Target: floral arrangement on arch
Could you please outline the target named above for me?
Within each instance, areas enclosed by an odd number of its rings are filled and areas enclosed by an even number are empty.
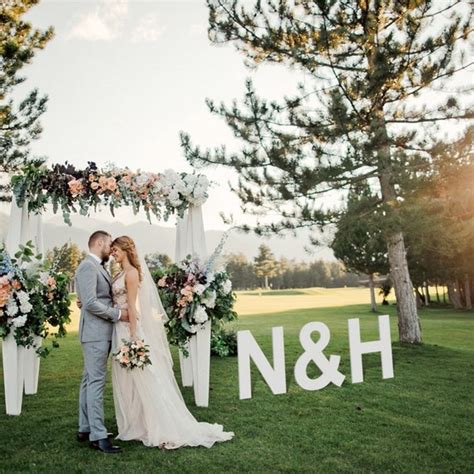
[[[219,271],[213,271],[209,262],[202,264],[199,259],[189,256],[178,264],[174,264],[167,268],[157,283],[163,303],[169,319],[165,324],[170,344],[177,345],[187,356],[186,344],[191,336],[197,332],[204,323],[210,320],[213,327],[220,327],[222,323],[236,319],[237,315],[233,308],[235,301],[235,296],[232,291],[232,285],[227,273],[223,270]]]
[[[24,246],[20,246],[19,250],[12,259],[5,249],[0,249],[0,337],[4,338],[12,332],[18,345],[29,347],[35,346],[35,336],[46,338],[51,327],[57,328],[53,342],[54,347],[58,346],[56,338],[66,335],[65,325],[69,322],[70,304],[68,287],[69,283],[69,277],[63,273],[56,271],[54,267],[43,264],[41,255],[35,255],[33,243],[29,242]],[[45,347],[37,347],[37,351],[41,356],[45,356],[49,353],[49,349]]]
[[[135,214],[143,208],[150,221],[152,213],[156,218],[167,220],[174,212],[181,216],[190,205],[199,205],[204,203],[208,196],[209,181],[206,176],[186,173],[178,173],[172,170],[167,170],[162,173],[134,172],[127,168],[119,168],[113,165],[100,169],[91,161],[85,169],[79,169],[68,163],[61,165],[57,164],[50,168],[42,161],[31,161],[23,168],[21,173],[13,176],[11,180],[12,190],[18,205],[22,207],[27,201],[29,212],[41,212],[51,201],[54,213],[61,209],[66,223],[70,224],[70,213],[78,211],[83,215],[87,215],[90,209],[103,205],[108,205],[113,216],[115,208],[131,205]]]

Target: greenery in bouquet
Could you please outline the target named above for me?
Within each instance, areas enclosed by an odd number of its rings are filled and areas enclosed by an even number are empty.
[[[134,172],[127,168],[118,168],[111,164],[100,170],[95,163],[89,162],[86,168],[78,169],[71,164],[56,164],[50,169],[42,160],[35,160],[25,165],[20,173],[12,177],[11,186],[18,206],[28,202],[29,212],[41,212],[48,203],[52,203],[54,212],[61,209],[66,223],[70,224],[70,214],[74,211],[86,216],[90,209],[103,205],[108,206],[113,216],[115,209],[124,206],[131,206],[136,214],[142,207],[150,220],[151,214],[167,220],[171,214],[176,213],[181,216],[190,205],[200,205],[207,199],[209,182],[204,175],[178,173],[172,170],[167,170],[162,173]]]
[[[191,336],[197,332],[204,323],[210,320],[213,328],[219,327],[222,323],[236,319],[237,315],[233,309],[236,297],[232,291],[232,285],[227,273],[223,271],[212,271],[210,263],[202,264],[198,259],[187,256],[184,260],[167,268],[157,282],[162,300],[169,319],[166,323],[166,327],[170,343],[176,345],[187,355],[185,346]],[[157,271],[155,276],[161,272]]]
[[[223,324],[213,330],[211,336],[211,355],[222,357],[235,356],[237,355],[237,332],[235,328],[231,327],[230,328]]]
[[[68,290],[69,278],[64,274],[54,269],[54,261],[52,266],[42,263],[42,255],[35,255],[33,243],[29,242],[25,245],[21,245],[13,259],[5,249],[0,249],[0,337],[4,338],[12,332],[18,345],[27,347],[35,346],[35,335],[44,338],[48,336],[50,327],[57,328],[52,346],[58,346],[56,338],[66,335],[65,325],[70,321],[69,316],[70,312],[69,307],[70,303]],[[48,347],[41,347],[36,350],[42,356],[46,356],[49,352]]]

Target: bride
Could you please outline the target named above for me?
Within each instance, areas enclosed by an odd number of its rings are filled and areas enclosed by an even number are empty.
[[[112,244],[112,255],[122,270],[113,281],[112,291],[115,305],[128,310],[129,322],[119,322],[115,324],[112,346],[114,351],[123,343],[121,339],[130,340],[143,339],[150,348],[151,365],[146,365],[143,369],[125,370],[114,360],[112,366],[112,378],[116,418],[119,432],[117,438],[121,440],[140,440],[147,446],[155,446],[167,449],[173,449],[185,446],[204,446],[210,448],[214,443],[230,440],[235,434],[231,432],[224,432],[222,425],[198,422],[186,407],[173,373],[171,356],[165,332],[163,319],[167,318],[156,287],[145,263],[139,260],[134,242],[130,237],[124,236],[115,239]]]

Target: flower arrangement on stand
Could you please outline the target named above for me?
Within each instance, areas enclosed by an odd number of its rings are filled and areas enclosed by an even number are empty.
[[[42,255],[35,255],[32,243],[28,242],[11,258],[6,249],[0,249],[0,337],[4,338],[12,333],[17,344],[24,347],[35,347],[35,339],[39,336],[44,339],[48,336],[51,327],[57,328],[53,342],[53,346],[58,346],[56,338],[63,337],[66,333],[65,325],[69,322],[70,304],[68,288],[69,278],[64,274],[55,270],[54,265],[50,267],[42,262]],[[45,357],[49,352],[47,347],[36,347],[38,354]]]
[[[177,346],[187,355],[186,345],[192,335],[196,333],[205,322],[211,321],[213,329],[221,327],[224,322],[235,320],[237,315],[233,308],[235,301],[235,296],[232,291],[232,285],[228,275],[225,271],[213,271],[209,262],[203,264],[197,259],[189,256],[182,261],[167,268],[157,282],[165,309],[169,319],[166,324],[169,342]]]
[[[13,176],[11,180],[12,191],[20,208],[27,201],[29,212],[41,212],[48,203],[52,203],[54,212],[61,209],[66,223],[70,224],[70,213],[78,211],[83,215],[87,215],[90,208],[96,209],[100,205],[108,206],[113,216],[115,208],[130,205],[136,214],[143,207],[150,221],[152,214],[159,218],[168,219],[171,214],[182,216],[189,206],[203,204],[208,196],[209,181],[206,176],[184,173],[178,173],[172,170],[166,170],[162,173],[134,172],[127,168],[119,168],[111,164],[100,170],[95,163],[89,162],[87,168],[79,169],[68,163],[61,165],[57,164],[50,168],[40,160],[28,162],[19,174]]]

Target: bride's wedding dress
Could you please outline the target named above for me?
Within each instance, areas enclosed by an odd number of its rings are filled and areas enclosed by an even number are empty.
[[[123,369],[114,359],[112,363],[112,376],[116,418],[119,432],[117,438],[121,440],[140,440],[144,445],[172,449],[184,446],[204,446],[210,448],[214,443],[230,440],[235,433],[223,431],[222,425],[198,422],[187,408],[174,376],[171,357],[163,323],[164,314],[156,287],[152,288],[149,281],[146,287],[147,280],[140,290],[137,305],[140,315],[137,325],[137,336],[150,346],[150,356],[152,363],[143,369],[136,368],[132,370]],[[113,293],[114,303],[121,308],[127,308],[127,295],[124,272],[113,281]],[[114,352],[122,343],[122,339],[130,340],[129,323],[119,321],[115,326],[112,345]],[[144,277],[152,278],[149,274]]]

